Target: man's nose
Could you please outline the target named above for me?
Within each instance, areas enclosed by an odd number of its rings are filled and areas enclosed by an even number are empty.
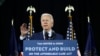
[[[44,24],[47,24],[47,22],[44,22]]]

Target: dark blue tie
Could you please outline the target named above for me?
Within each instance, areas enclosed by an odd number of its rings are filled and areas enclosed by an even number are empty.
[[[45,40],[48,40],[49,36],[48,37],[48,32],[45,32]]]

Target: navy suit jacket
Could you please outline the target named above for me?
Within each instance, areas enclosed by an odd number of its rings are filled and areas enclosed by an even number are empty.
[[[33,34],[30,40],[44,40],[43,33],[44,32],[41,32]],[[50,40],[63,40],[63,36],[57,33],[54,33],[54,35],[53,39]]]
[[[44,32],[40,32],[38,33],[34,33],[30,39],[31,40],[44,40],[43,33]],[[53,39],[51,40],[63,40],[63,36],[57,33],[55,33],[55,35]],[[19,51],[19,52],[23,51],[23,40],[20,40]],[[24,40],[25,40],[25,39],[24,38]]]

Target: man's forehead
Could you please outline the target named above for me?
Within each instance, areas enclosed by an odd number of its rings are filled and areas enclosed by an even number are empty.
[[[48,15],[45,15],[44,17],[43,15],[41,19],[50,19],[52,18]]]

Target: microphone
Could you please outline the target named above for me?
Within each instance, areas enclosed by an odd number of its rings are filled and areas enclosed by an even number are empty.
[[[48,40],[49,36],[48,37],[48,32],[45,32],[45,39]]]

